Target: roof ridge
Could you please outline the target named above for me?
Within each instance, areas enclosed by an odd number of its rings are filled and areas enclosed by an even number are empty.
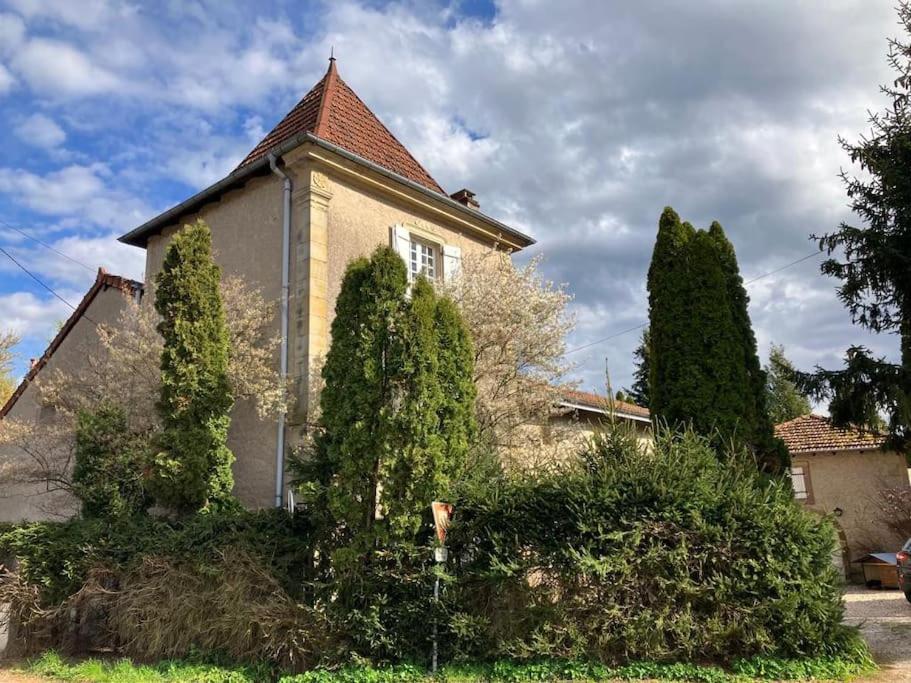
[[[324,137],[327,128],[330,115],[330,110],[333,97],[338,86],[339,79],[334,57],[330,57],[330,62],[329,67],[322,80],[323,85],[320,97],[320,102],[316,121],[313,133],[318,137]]]
[[[436,190],[445,195],[445,193],[440,185],[420,162],[385,124],[359,96],[355,90],[344,81],[341,77],[336,75],[336,81],[346,88],[357,101],[375,120],[379,125],[390,137],[396,143],[400,146],[411,159],[420,169],[436,186]],[[333,72],[334,70],[334,61],[333,63]]]

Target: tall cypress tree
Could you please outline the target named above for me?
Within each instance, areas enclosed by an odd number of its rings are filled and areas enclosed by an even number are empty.
[[[767,470],[779,470],[787,460],[781,441],[775,440],[765,404],[765,379],[759,364],[754,336],[747,311],[748,299],[740,277],[735,254],[720,225],[715,222],[708,231],[697,231],[682,221],[672,209],[666,208],[662,215],[648,281],[650,309],[650,407],[654,415],[672,425],[691,424],[698,432],[712,436],[720,447],[732,442],[750,446]]]
[[[687,415],[677,404],[682,392],[677,391],[678,380],[684,380],[691,372],[693,361],[691,349],[677,343],[680,329],[687,326],[690,316],[689,306],[691,285],[686,261],[688,257],[687,248],[694,231],[691,225],[682,223],[674,209],[666,206],[660,218],[657,237],[648,274],[650,339],[652,352],[650,372],[650,408],[653,414],[672,421],[678,415]]]
[[[219,289],[220,269],[211,258],[211,232],[204,222],[199,221],[178,231],[168,247],[162,268],[156,278],[155,307],[161,318],[158,328],[164,342],[161,360],[161,394],[158,406],[163,426],[156,453],[152,458],[150,487],[158,503],[184,513],[200,509],[210,503],[225,501],[230,497],[233,481],[231,467],[234,457],[227,445],[227,434],[230,423],[229,414],[234,402],[228,378],[229,338]]]
[[[781,470],[788,461],[788,455],[784,444],[774,436],[774,422],[770,416],[767,400],[767,378],[759,359],[756,339],[748,311],[749,298],[744,285],[733,244],[727,239],[721,224],[714,220],[708,231],[716,246],[717,252],[726,275],[727,293],[739,339],[745,371],[747,375],[746,390],[743,394],[743,413],[740,423],[744,442],[752,445],[765,468],[771,471]]]
[[[393,250],[381,246],[369,261],[362,258],[348,265],[331,330],[332,341],[323,372],[325,386],[321,398],[321,423],[313,461],[301,477],[319,480],[325,493],[330,525],[337,529],[336,540],[359,555],[386,541],[413,541],[419,538],[432,500],[445,493],[465,460],[474,430],[473,356],[467,331],[451,300],[438,298],[429,282],[419,277],[407,297],[407,275],[404,263]]]

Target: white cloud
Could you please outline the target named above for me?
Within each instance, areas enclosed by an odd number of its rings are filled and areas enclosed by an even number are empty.
[[[60,216],[80,219],[93,225],[124,230],[139,224],[153,213],[145,203],[116,186],[116,180],[105,165],[98,163],[87,166],[74,164],[40,176],[22,169],[0,168],[0,192],[9,195],[13,201],[43,215]]]
[[[88,55],[72,45],[62,41],[43,38],[36,38],[26,42],[12,60],[13,67],[34,90],[54,98],[69,96],[96,95],[116,90],[124,94],[131,90],[126,83],[113,73],[92,61]]]
[[[5,68],[3,64],[0,64],[0,95],[4,94],[12,89],[16,82],[16,81],[12,74]]]
[[[20,122],[14,129],[18,137],[28,144],[47,149],[58,147],[66,140],[66,133],[54,120],[40,113],[36,113]]]
[[[25,25],[21,17],[14,14],[6,13],[0,13],[0,55],[4,55],[12,53],[21,43],[25,35]]]
[[[43,299],[29,292],[16,292],[8,295],[0,295],[0,320],[4,320],[4,327],[23,337],[37,337],[50,338],[58,322],[67,319],[73,311],[67,305],[55,298]],[[74,293],[70,293],[71,297],[76,299],[70,303],[79,303]]]
[[[42,18],[74,26],[84,30],[100,27],[114,18],[127,14],[131,14],[134,10],[127,4],[105,0],[80,0],[76,2],[69,0],[7,0],[7,3],[23,15],[32,20]]]

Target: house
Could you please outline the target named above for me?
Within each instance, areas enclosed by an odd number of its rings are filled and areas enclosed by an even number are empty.
[[[641,406],[594,393],[576,390],[563,391],[562,398],[558,405],[564,412],[551,420],[550,429],[566,426],[575,426],[583,439],[590,437],[613,419],[620,421],[634,431],[640,443],[646,444],[652,441],[652,424],[649,410]]]
[[[12,418],[17,420],[49,423],[55,418],[41,405],[34,381],[42,371],[70,368],[79,364],[98,342],[96,326],[116,323],[128,299],[138,300],[142,296],[143,287],[142,283],[107,273],[100,268],[95,281],[69,318],[60,328],[40,359],[33,362],[28,372],[13,394],[0,409],[0,419]],[[46,484],[6,486],[0,492],[0,521],[35,520],[58,516],[76,508],[68,501],[57,492],[49,493]],[[0,448],[0,468],[16,455],[5,453]]]
[[[450,196],[368,108],[340,76],[333,58],[324,76],[256,146],[228,176],[122,236],[120,241],[146,250],[145,286],[101,275],[70,321],[0,415],[41,417],[32,380],[43,367],[77,363],[85,345],[91,343],[94,323],[115,322],[125,294],[150,293],[170,239],[183,225],[202,218],[211,228],[214,255],[225,275],[240,276],[268,299],[283,303],[274,324],[283,341],[276,362],[294,385],[295,408],[276,422],[259,419],[252,404],[235,406],[228,443],[235,455],[235,493],[246,506],[256,508],[281,504],[284,493],[284,463],[288,452],[304,428],[310,375],[328,349],[330,324],[345,268],[351,259],[370,254],[378,245],[391,245],[403,257],[412,277],[422,272],[436,278],[448,278],[458,271],[462,254],[491,249],[518,251],[534,243],[530,237],[481,212],[474,193],[464,188]],[[40,516],[33,498],[41,491],[6,491],[0,498],[0,520]]]
[[[816,415],[805,415],[777,425],[774,432],[787,444],[791,457],[791,479],[796,499],[814,511],[831,516],[838,530],[844,566],[849,574],[855,575],[861,570],[853,561],[870,551],[896,552],[907,539],[900,537],[885,524],[881,492],[888,489],[909,489],[908,465],[904,455],[887,448],[884,435],[834,427],[827,418]]]

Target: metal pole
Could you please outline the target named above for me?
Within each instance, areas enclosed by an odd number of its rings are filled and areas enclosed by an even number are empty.
[[[448,549],[444,546],[440,546],[434,549],[434,558],[437,565],[437,572],[434,585],[434,614],[432,628],[432,672],[435,676],[438,670],[438,612],[440,593],[440,581],[439,568],[448,560]]]
[[[437,615],[435,610],[433,625],[432,664],[432,673],[436,675],[438,668],[438,630]],[[435,608],[436,606],[438,609],[440,580],[439,575],[436,576],[434,588],[434,598]]]

